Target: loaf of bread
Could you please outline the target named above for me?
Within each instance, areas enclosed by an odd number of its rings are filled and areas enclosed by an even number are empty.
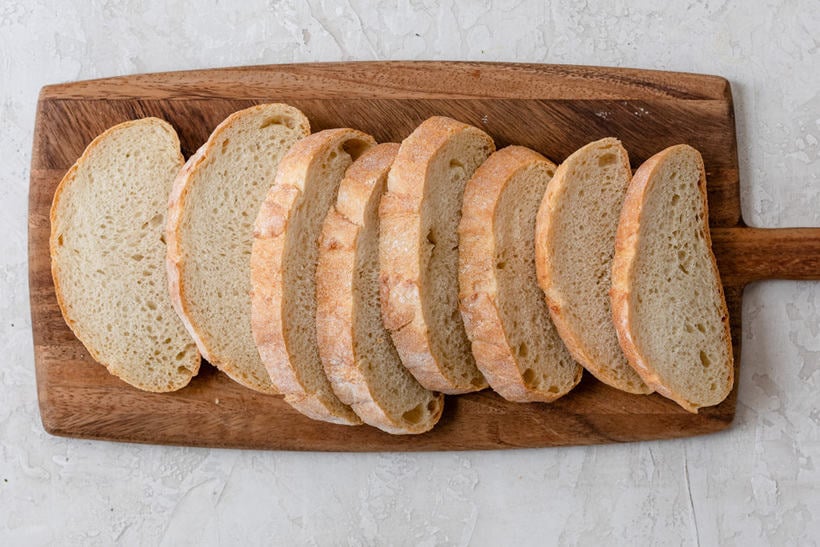
[[[423,388],[402,364],[388,332],[384,327],[380,316],[378,245],[379,226],[378,205],[386,187],[387,174],[400,146],[390,143],[376,146],[367,151],[349,167],[340,185],[336,203],[325,220],[321,237],[316,277],[317,283],[317,333],[319,352],[325,372],[335,393],[343,403],[348,404],[365,423],[394,434],[413,434],[428,431],[439,421],[443,407],[443,396]]]
[[[317,316],[316,271],[319,252],[319,241],[324,221],[335,202],[340,184],[348,167],[375,143],[372,137],[356,130],[343,128],[321,131],[299,141],[288,152],[279,165],[274,186],[269,191],[256,217],[251,259],[252,311],[253,334],[261,357],[273,383],[288,403],[300,412],[312,418],[340,424],[356,425],[362,422],[352,409],[336,396],[322,366],[318,346],[316,322]]]
[[[631,364],[647,385],[692,412],[722,402],[732,389],[734,370],[727,308],[711,243],[709,228],[705,170],[701,155],[687,144],[668,148],[649,159],[637,170],[629,187],[618,227],[611,291],[612,307],[620,343]]]
[[[536,401],[551,402],[569,392],[581,379],[583,368],[574,361],[561,340],[553,323],[536,278],[534,243],[536,214],[548,183],[555,171],[555,165],[539,154],[525,147],[510,146],[493,154],[475,173],[466,186],[459,232],[459,280],[461,311],[477,365],[493,389],[506,399],[519,402]]]
[[[552,318],[562,338],[573,357],[597,378],[608,385],[631,393],[642,394],[652,392],[628,363],[620,347],[613,322],[609,294],[611,282],[611,263],[615,248],[615,237],[620,213],[631,172],[627,152],[616,138],[606,138],[587,145],[570,155],[558,168],[548,186],[537,216],[535,242],[536,263],[539,283],[545,294]]]
[[[381,300],[384,324],[390,332],[403,363],[425,388],[451,394],[471,392],[485,388],[488,384],[476,365],[459,310],[458,295],[458,228],[465,185],[476,169],[495,149],[490,136],[477,128],[445,117],[433,117],[424,122],[404,140],[388,176],[388,190],[382,199],[380,207],[381,232],[379,241]]]
[[[250,275],[250,256],[254,218],[267,191],[273,183],[279,161],[292,144],[309,133],[309,121],[299,110],[284,104],[268,104],[251,107],[231,115],[216,128],[207,141],[188,161],[176,179],[170,201],[167,234],[168,247],[167,264],[170,291],[175,308],[206,359],[243,386],[265,393],[276,392],[260,359],[251,332]]]
[[[175,177],[183,162],[176,131],[167,123],[154,117],[119,124],[106,131],[91,142],[82,155],[61,181],[55,193],[51,210],[50,255],[56,296],[66,322],[94,359],[107,367],[110,372],[138,389],[155,392],[175,391],[187,385],[200,367],[200,356],[193,341],[174,312],[168,294],[164,264],[166,248],[163,235],[168,195]]]

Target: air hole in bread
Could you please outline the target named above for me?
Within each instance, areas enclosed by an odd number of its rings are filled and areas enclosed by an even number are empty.
[[[64,244],[64,239],[62,234],[58,236],[57,241],[58,246],[63,246]]]
[[[700,360],[702,365],[704,368],[708,368],[711,364],[711,361],[708,356],[702,349],[699,353]]]
[[[132,254],[130,258],[135,261],[142,261],[144,258],[145,257],[141,254]]]
[[[150,301],[146,303],[147,308],[151,310],[156,310],[157,308],[157,307],[156,303]]]
[[[229,146],[230,140],[231,139],[227,138],[223,140],[221,144],[221,153],[224,154],[225,154],[228,146]]]
[[[517,351],[518,356],[524,358],[528,356],[528,347],[526,343],[522,341],[518,346]]]
[[[618,157],[614,154],[604,154],[598,158],[598,166],[603,167],[611,165],[615,163]]]
[[[451,159],[449,163],[450,170],[451,169],[463,169],[464,167],[463,163],[461,162],[457,159]]]
[[[436,237],[432,229],[430,229],[427,234],[426,238],[428,242],[429,243],[434,246],[436,245]]]
[[[705,328],[703,324],[702,323],[698,323],[697,322],[696,327],[701,333],[705,333]]]
[[[496,267],[497,269],[502,270],[506,267],[507,264],[506,261],[501,261],[497,262]]]
[[[534,383],[535,377],[535,372],[532,368],[528,368],[523,371],[522,376],[523,380],[526,385],[530,386]]]
[[[675,194],[672,196],[671,203],[672,205],[676,205],[678,202],[680,198],[680,196],[679,194]]]
[[[259,129],[264,129],[271,126],[276,125],[284,125],[290,129],[294,129],[294,121],[287,117],[277,116],[273,116],[266,119],[260,124]]]
[[[411,424],[415,424],[419,422],[422,418],[424,414],[423,405],[416,405],[416,406],[402,414],[403,419],[407,422]]]

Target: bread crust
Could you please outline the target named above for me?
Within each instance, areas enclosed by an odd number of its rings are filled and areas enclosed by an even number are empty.
[[[337,202],[326,219],[320,245],[321,249],[317,271],[317,331],[320,353],[324,369],[336,394],[344,403],[349,404],[364,422],[392,434],[418,434],[429,430],[439,421],[443,408],[443,395],[435,397],[437,408],[425,421],[414,423],[392,415],[381,406],[372,392],[370,384],[357,361],[354,349],[355,331],[354,284],[357,255],[358,237],[365,224],[365,211],[377,184],[385,177],[399,149],[399,144],[385,143],[372,148],[350,166],[342,182]]]
[[[451,394],[474,392],[488,387],[485,378],[478,384],[460,383],[449,377],[434,356],[423,309],[420,286],[422,274],[420,270],[422,205],[429,165],[436,154],[455,136],[467,132],[485,140],[491,152],[495,149],[492,139],[480,129],[449,118],[437,116],[428,119],[403,141],[388,178],[388,190],[382,198],[379,211],[380,219],[380,290],[383,320],[392,337],[403,363],[423,387],[430,390]]]
[[[537,152],[521,146],[509,146],[493,154],[476,172],[465,189],[462,219],[459,228],[460,253],[459,260],[459,293],[460,309],[478,366],[493,389],[507,400],[518,402],[551,402],[566,394],[580,382],[583,368],[578,364],[573,383],[563,386],[557,393],[527,386],[507,338],[498,304],[498,283],[495,273],[495,240],[494,229],[496,208],[506,186],[520,171],[539,164],[545,168],[554,170],[556,166]]]
[[[94,360],[106,367],[108,371],[134,387],[145,391],[162,393],[179,390],[187,385],[193,376],[197,375],[201,362],[200,354],[196,354],[192,363],[190,376],[184,377],[177,383],[172,384],[165,389],[159,389],[155,386],[138,382],[124,376],[113,363],[106,362],[97,349],[84,341],[81,337],[80,329],[75,319],[70,316],[61,285],[57,253],[56,231],[58,208],[64,190],[73,183],[78,169],[91,155],[99,145],[114,133],[135,125],[147,123],[157,125],[174,138],[179,165],[185,162],[180,150],[178,135],[172,126],[165,121],[154,117],[150,117],[121,123],[108,129],[93,139],[76,162],[72,165],[56,188],[50,211],[50,224],[51,228],[49,245],[52,276],[57,302],[67,326],[72,330]],[[179,363],[174,363],[174,368],[178,367]]]
[[[186,257],[182,247],[181,234],[185,227],[182,221],[188,195],[192,187],[192,177],[203,165],[210,161],[210,153],[221,142],[223,133],[231,128],[233,124],[249,116],[255,116],[266,110],[286,109],[299,123],[299,130],[305,135],[310,133],[309,121],[301,112],[291,106],[283,104],[262,104],[233,113],[217,126],[204,144],[189,159],[180,171],[175,181],[169,198],[168,217],[166,224],[166,242],[167,246],[166,265],[169,289],[173,306],[189,333],[195,341],[200,352],[206,359],[233,380],[250,389],[267,394],[279,393],[271,383],[259,383],[241,374],[242,364],[227,360],[215,354],[208,342],[208,336],[197,327],[189,307],[189,299],[182,274],[186,267]]]
[[[734,382],[734,365],[728,311],[716,261],[712,248],[712,242],[708,222],[708,206],[705,169],[700,152],[687,145],[676,145],[659,152],[644,162],[634,175],[628,189],[620,218],[616,239],[616,250],[613,262],[610,296],[614,321],[620,344],[629,362],[646,384],[662,395],[676,402],[689,412],[696,413],[702,406],[685,398],[682,394],[673,390],[666,384],[658,371],[654,369],[642,353],[633,336],[631,307],[632,281],[637,252],[641,237],[641,222],[645,203],[655,175],[662,164],[670,157],[682,151],[694,151],[698,159],[700,170],[698,189],[702,201],[704,233],[712,267],[720,297],[723,329],[722,341],[727,347],[727,354],[730,359],[728,377],[721,400],[728,396]]]
[[[566,187],[566,178],[574,166],[574,160],[583,148],[568,158],[559,166],[550,182],[537,214],[536,229],[536,262],[539,284],[544,292],[551,317],[565,345],[575,360],[602,382],[623,391],[636,394],[649,394],[652,390],[648,386],[639,384],[633,388],[622,382],[615,376],[609,363],[598,362],[589,352],[583,341],[571,326],[566,316],[565,308],[569,305],[555,287],[548,264],[550,260],[548,242],[552,240],[555,227],[554,218],[558,200]],[[610,141],[617,146],[622,167],[626,172],[631,172],[627,154],[617,139],[610,138],[595,142]]]
[[[338,409],[333,406],[345,406],[339,401],[332,401],[307,389],[301,378],[301,373],[292,363],[287,345],[283,317],[285,254],[289,219],[294,206],[303,191],[307,172],[316,161],[321,161],[328,151],[346,142],[355,141],[371,146],[376,145],[372,137],[354,129],[342,128],[322,131],[305,138],[295,144],[280,162],[275,181],[262,204],[254,225],[254,238],[251,257],[252,305],[252,331],[261,358],[267,369],[273,383],[288,403],[302,413],[314,419],[347,425],[358,425],[362,420],[348,407]]]

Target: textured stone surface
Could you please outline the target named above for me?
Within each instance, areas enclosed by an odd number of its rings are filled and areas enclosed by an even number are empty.
[[[744,296],[744,347],[739,408],[735,426],[724,434],[687,440],[598,447],[475,453],[350,455],[212,450],[126,445],[55,438],[43,433],[37,410],[26,278],[26,204],[32,127],[38,87],[48,83],[132,73],[264,63],[380,59],[456,59],[591,64],[717,73],[732,80],[737,108],[744,216],[754,226],[820,226],[820,12],[816,0],[751,2],[597,2],[484,0],[453,5],[449,2],[364,2],[245,2],[242,11],[232,2],[55,1],[4,1],[0,3],[0,232],[0,373],[0,544],[67,544],[224,545],[263,542],[366,545],[385,544],[432,544],[649,543],[700,545],[817,544],[820,533],[820,287],[815,283],[773,282],[750,287]]]

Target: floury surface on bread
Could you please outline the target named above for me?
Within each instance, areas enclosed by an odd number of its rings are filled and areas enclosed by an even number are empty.
[[[273,183],[279,160],[295,142],[309,133],[309,121],[298,109],[283,104],[263,104],[233,113],[215,129],[207,141],[188,161],[177,177],[169,203],[167,267],[170,291],[175,308],[205,358],[234,380],[251,389],[265,393],[276,392],[260,359],[251,333],[250,264],[253,221],[266,192]]]
[[[432,117],[421,124],[403,142],[388,176],[388,189],[380,204],[380,230],[379,247],[381,299],[383,320],[392,337],[403,363],[424,388],[451,394],[471,392],[485,388],[488,384],[476,365],[459,309],[458,296],[458,228],[465,185],[476,169],[495,149],[492,138],[478,128],[444,117]]]
[[[336,201],[340,184],[348,167],[375,143],[372,137],[357,130],[341,128],[322,131],[299,141],[288,151],[279,166],[275,183],[268,193],[256,217],[251,257],[252,323],[254,339],[272,382],[290,405],[308,417],[340,424],[358,425],[361,421],[352,409],[336,396],[323,369],[319,353],[316,324],[317,299],[315,278],[319,251],[319,240],[324,220]]]
[[[734,366],[727,307],[711,243],[709,227],[705,171],[701,154],[688,145],[678,145],[666,149],[646,161],[636,172],[629,187],[618,230],[611,294],[614,318],[621,344],[631,364],[649,386],[691,412],[721,403],[731,391],[734,380]]]
[[[51,210],[50,254],[56,296],[66,322],[94,359],[130,385],[150,392],[169,392],[184,387],[198,371],[201,362],[195,344],[174,312],[167,291],[167,281],[164,267],[165,249],[163,233],[168,195],[175,176],[183,162],[178,137],[169,124],[154,117],[118,124],[92,141],[78,160],[69,170],[56,190]]]
[[[519,402],[537,401],[551,402],[569,392],[580,381],[583,368],[574,361],[561,340],[553,323],[536,278],[534,243],[536,213],[549,181],[557,167],[538,153],[520,146],[510,146],[493,154],[475,173],[466,186],[461,222],[459,226],[459,282],[461,311],[477,364],[492,388],[506,399]]]
[[[366,152],[348,168],[340,185],[336,203],[325,219],[322,231],[316,277],[317,285],[317,331],[319,350],[324,370],[335,393],[343,403],[348,404],[365,423],[392,434],[413,434],[426,432],[438,422],[445,402],[443,396],[423,388],[403,365],[381,318],[378,283],[378,238],[379,230],[378,205],[386,186],[387,174],[399,148],[398,144],[388,143],[375,146]]]
[[[549,184],[537,215],[535,252],[539,284],[543,290],[555,325],[573,357],[599,380],[615,388],[632,393],[645,394],[652,391],[629,364],[621,349],[613,322],[609,295],[612,261],[615,250],[615,237],[622,205],[631,174],[627,152],[616,138],[606,138],[586,145],[572,154],[559,166]]]

